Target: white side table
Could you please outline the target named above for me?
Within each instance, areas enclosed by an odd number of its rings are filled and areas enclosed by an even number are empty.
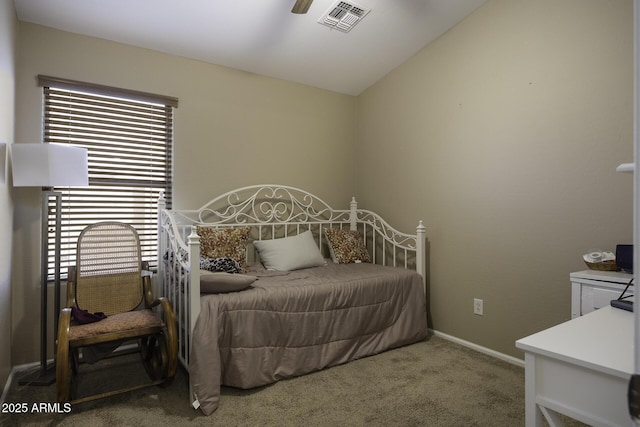
[[[516,347],[525,352],[525,398],[527,427],[541,427],[543,415],[552,426],[562,425],[557,412],[594,426],[633,426],[627,403],[627,392],[629,380],[633,372],[634,346],[633,313],[609,306],[516,341]]]
[[[591,312],[605,306],[609,306],[612,299],[617,299],[633,277],[633,274],[623,272],[588,270],[570,273],[570,279],[572,288],[571,293],[571,317],[572,319]],[[626,293],[632,295],[635,289],[631,285]]]

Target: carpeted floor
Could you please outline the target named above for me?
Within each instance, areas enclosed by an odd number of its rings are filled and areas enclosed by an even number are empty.
[[[127,394],[73,406],[68,413],[32,413],[33,404],[55,402],[55,385],[45,387],[18,385],[19,376],[13,381],[5,403],[27,403],[28,414],[0,414],[0,426],[81,426],[85,427],[116,426],[214,425],[237,426],[463,426],[524,426],[524,369],[437,337],[431,336],[428,340],[311,374],[250,390],[242,390],[224,387],[218,411],[208,417],[193,409],[188,402],[188,385],[186,372],[180,370],[175,380],[168,387],[151,387]],[[138,359],[129,356],[109,361],[114,365],[109,372],[92,372],[81,384],[80,393],[118,382],[137,380]]]

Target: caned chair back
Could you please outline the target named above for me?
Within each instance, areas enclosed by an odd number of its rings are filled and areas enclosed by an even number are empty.
[[[132,226],[118,222],[99,222],[85,228],[78,237],[76,260],[76,301],[78,308],[92,312],[102,312],[109,316],[115,314],[133,310],[142,302],[143,295],[141,250],[138,234]]]

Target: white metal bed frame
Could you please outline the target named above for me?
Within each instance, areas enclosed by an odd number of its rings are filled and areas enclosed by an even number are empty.
[[[279,185],[254,185],[230,191],[215,198],[196,210],[167,211],[164,195],[160,195],[158,202],[158,286],[164,296],[172,302],[178,326],[179,360],[188,369],[189,362],[190,336],[200,312],[200,240],[196,226],[221,227],[253,226],[252,240],[294,235],[307,230],[314,230],[319,248],[323,248],[323,227],[344,228],[361,231],[374,263],[414,269],[421,275],[426,296],[425,226],[420,220],[415,234],[403,233],[392,227],[377,214],[368,210],[358,209],[354,197],[348,210],[335,210],[319,198],[307,192],[294,187]],[[193,269],[190,260],[198,260]]]

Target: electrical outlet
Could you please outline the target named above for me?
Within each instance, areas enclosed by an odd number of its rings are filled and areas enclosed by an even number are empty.
[[[474,314],[479,315],[483,315],[483,301],[482,299],[474,298]]]

